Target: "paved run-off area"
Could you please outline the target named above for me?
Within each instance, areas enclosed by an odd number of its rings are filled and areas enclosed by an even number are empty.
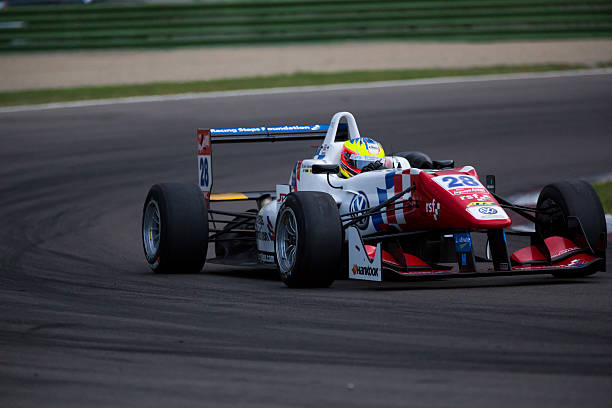
[[[402,41],[329,43],[325,44],[182,49],[174,50],[102,51],[18,54],[0,55],[0,91],[99,85],[129,84],[168,81],[186,81],[306,72],[335,72],[340,71],[421,68],[438,68],[555,63],[596,65],[600,63],[612,61],[612,39],[587,39],[577,40],[489,42],[406,42]]]

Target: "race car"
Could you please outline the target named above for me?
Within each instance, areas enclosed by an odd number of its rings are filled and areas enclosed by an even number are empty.
[[[607,230],[602,204],[593,188],[585,181],[565,181],[547,185],[541,191],[535,208],[514,205],[495,193],[495,176],[487,175],[483,186],[473,166],[456,166],[453,160],[432,160],[423,152],[405,152],[385,156],[379,143],[361,136],[354,116],[347,111],[334,114],[329,124],[243,127],[197,130],[198,185],[167,183],[152,186],[143,205],[142,234],[145,258],[156,273],[200,272],[206,262],[245,266],[268,266],[277,268],[281,279],[288,287],[326,287],[339,278],[373,281],[405,279],[430,279],[552,273],[556,277],[583,277],[606,269]],[[212,193],[212,145],[222,143],[255,143],[323,139],[312,158],[298,161],[290,171],[288,183],[269,191]],[[258,208],[240,212],[217,209],[224,201],[253,200]],[[506,210],[532,223],[533,228],[512,228],[513,222]],[[215,258],[207,259],[208,244],[214,244]],[[511,252],[511,239],[525,244]]]

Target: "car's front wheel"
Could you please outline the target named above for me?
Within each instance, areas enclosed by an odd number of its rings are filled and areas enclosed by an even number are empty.
[[[575,241],[577,236],[568,227],[568,217],[572,216],[579,219],[588,242],[592,249],[596,249],[602,236],[607,236],[605,216],[601,202],[597,194],[591,185],[583,180],[557,182],[545,186],[540,193],[537,203],[537,209],[535,229],[544,238],[552,236],[560,236]],[[581,277],[595,272],[562,272],[553,274],[558,277]]]
[[[334,200],[329,194],[321,192],[296,192],[288,195],[277,216],[275,232],[275,256],[281,279],[288,287],[326,287],[330,286],[341,264],[343,237],[343,230],[337,206]]]

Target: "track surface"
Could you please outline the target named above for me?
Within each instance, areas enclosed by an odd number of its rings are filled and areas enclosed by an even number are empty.
[[[608,406],[612,393],[612,280],[607,273],[573,281],[543,276],[379,285],[338,280],[329,290],[288,290],[268,271],[207,267],[200,275],[154,276],[145,265],[139,235],[142,202],[150,185],[160,181],[195,181],[195,128],[240,125],[274,124],[326,122],[334,111],[349,110],[357,116],[363,134],[379,139],[388,151],[422,150],[437,158],[453,158],[460,164],[474,164],[482,175],[495,171],[500,193],[523,191],[551,181],[611,172],[612,75],[592,77],[523,80],[265,96],[68,109],[0,115],[0,226],[0,405],[7,407],[32,406],[90,407],[97,406],[426,406]],[[292,163],[310,154],[310,143],[222,146],[214,149],[216,191],[269,188],[287,180]]]

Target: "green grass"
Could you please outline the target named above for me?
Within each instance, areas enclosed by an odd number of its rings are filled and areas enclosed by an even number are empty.
[[[300,86],[367,82],[475,75],[484,75],[514,73],[554,71],[589,68],[583,65],[547,64],[529,65],[459,68],[417,69],[366,71],[351,71],[332,73],[299,73],[287,75],[279,75],[184,82],[162,82],[143,84],[99,86],[0,92],[0,106],[9,106],[73,101],[138,96],[164,95],[197,92],[207,92]]]
[[[605,213],[609,214],[612,213],[612,180],[604,182],[595,184],[594,183],[594,187],[598,194],[601,200]]]

